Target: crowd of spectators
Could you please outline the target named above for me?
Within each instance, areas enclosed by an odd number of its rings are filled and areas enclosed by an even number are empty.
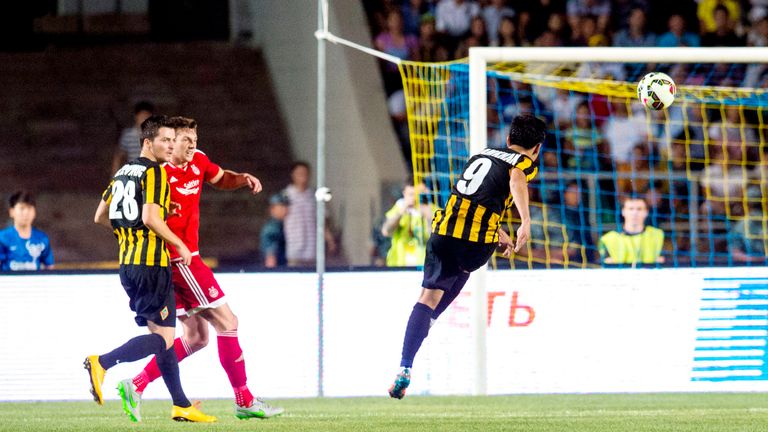
[[[765,261],[765,235],[756,230],[756,216],[765,219],[759,204],[766,200],[765,174],[760,161],[766,158],[766,132],[757,126],[764,114],[759,106],[674,104],[664,112],[650,113],[632,99],[606,97],[566,90],[556,90],[500,79],[492,84],[489,108],[489,145],[502,145],[505,121],[520,112],[530,112],[548,119],[550,131],[539,177],[532,188],[533,199],[550,207],[545,217],[555,228],[561,225],[569,242],[576,240],[587,250],[574,252],[592,262],[599,261],[597,239],[621,222],[622,204],[626,197],[641,197],[647,205],[648,224],[669,230],[664,249],[675,265],[700,258],[740,262]],[[366,3],[376,48],[406,60],[437,62],[467,57],[470,46],[606,46],[629,47],[768,46],[768,0],[711,0],[663,2],[658,0],[386,0]],[[650,70],[665,70],[678,84],[750,87],[768,87],[768,73],[763,65],[592,65],[587,74],[593,77],[635,81]],[[384,81],[392,113],[407,163],[411,160],[401,78],[397,68],[382,62]],[[556,229],[546,237],[557,237]],[[533,209],[542,218],[544,212]]]
[[[666,47],[687,46],[768,46],[768,2],[761,0],[681,0],[672,2],[657,0],[388,0],[380,1],[368,0],[366,4],[370,16],[375,48],[405,60],[432,62],[445,61],[466,57],[471,46],[530,46],[543,47],[566,46]],[[388,87],[388,94],[398,87],[394,78]],[[397,73],[396,68],[387,65],[386,75]]]

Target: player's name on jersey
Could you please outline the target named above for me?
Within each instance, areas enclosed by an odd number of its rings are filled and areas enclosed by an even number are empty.
[[[116,176],[122,176],[139,177],[143,175],[147,168],[147,166],[135,164],[129,164],[131,165],[126,165],[119,169],[115,175]]]
[[[516,164],[518,160],[522,155],[518,153],[509,153],[498,150],[492,149],[485,149],[481,151],[481,154],[494,157],[502,160],[512,165]]]

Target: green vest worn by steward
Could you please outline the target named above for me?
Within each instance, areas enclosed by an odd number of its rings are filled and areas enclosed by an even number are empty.
[[[386,258],[386,262],[387,266],[420,266],[424,264],[426,249],[426,244],[430,234],[430,222],[424,218],[418,209],[413,208],[408,210],[400,219],[392,234],[392,241],[391,246]],[[401,211],[399,201],[386,213],[385,217],[390,218]]]
[[[602,258],[610,257],[614,264],[652,264],[656,263],[658,258],[661,254],[664,238],[664,232],[660,229],[654,227],[648,226],[641,233],[635,234],[629,234],[621,232],[613,231],[607,233],[601,237],[599,249]]]

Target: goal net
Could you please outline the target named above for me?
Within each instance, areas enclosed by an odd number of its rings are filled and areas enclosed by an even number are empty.
[[[583,268],[600,266],[600,236],[622,227],[622,200],[627,197],[641,197],[649,204],[646,224],[662,229],[665,235],[661,261],[670,266],[764,265],[768,229],[766,120],[768,69],[759,62],[768,60],[763,49],[660,49],[568,48],[546,49],[516,48],[472,48],[469,60],[437,64],[406,62],[400,64],[406,101],[415,182],[425,183],[435,204],[443,206],[468,156],[485,147],[504,147],[510,119],[519,113],[532,113],[548,122],[548,134],[539,163],[539,174],[531,185],[532,240],[526,249],[507,260],[497,257],[494,262],[497,267],[549,268],[554,267]],[[674,105],[663,111],[649,111],[637,101],[636,84],[649,71],[663,71],[673,78],[679,90]],[[507,230],[514,234],[517,216],[513,209],[506,214]]]

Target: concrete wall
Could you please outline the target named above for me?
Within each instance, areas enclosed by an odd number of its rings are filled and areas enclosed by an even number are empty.
[[[343,246],[350,264],[368,265],[368,250],[372,220],[379,214],[380,192],[384,184],[402,181],[406,174],[395,135],[389,121],[385,95],[376,59],[351,49],[326,43],[327,63],[327,154],[327,185],[331,188],[334,198],[329,204],[330,214],[337,223],[343,224]],[[294,156],[316,166],[317,44],[314,33],[317,28],[317,2],[302,0],[251,0],[254,31],[254,43],[262,49],[270,70],[281,109],[288,127]],[[367,46],[371,45],[370,33],[361,2],[357,0],[332,0],[330,8],[330,30],[339,36]],[[369,210],[373,201],[376,215]]]

